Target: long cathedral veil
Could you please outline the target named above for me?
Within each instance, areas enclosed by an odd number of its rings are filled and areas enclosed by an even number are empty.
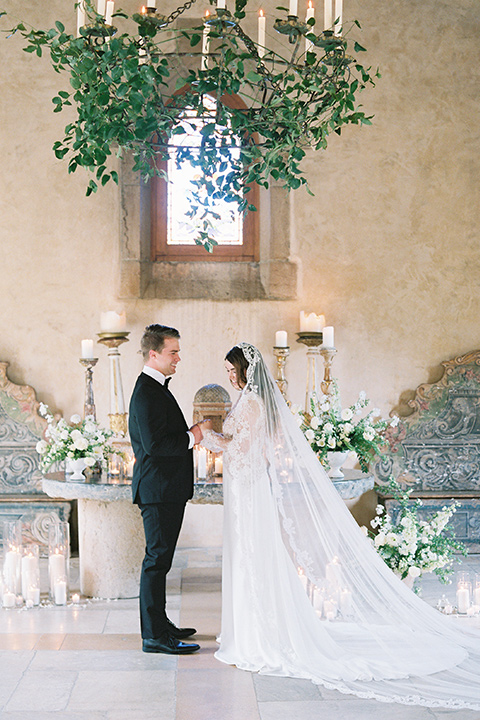
[[[333,644],[324,650],[326,654],[333,652],[330,665],[316,666],[313,656],[307,675],[318,684],[362,697],[388,702],[457,708],[480,709],[480,632],[462,626],[462,619],[444,616],[421,600],[400,581],[381,559],[356,523],[304,437],[258,350],[248,343],[238,343],[248,361],[247,385],[242,393],[256,393],[262,399],[266,414],[266,436],[263,448],[267,463],[271,497],[280,526],[283,543],[296,567],[318,617],[319,639],[327,637]],[[257,437],[251,437],[252,446],[259,441]]]

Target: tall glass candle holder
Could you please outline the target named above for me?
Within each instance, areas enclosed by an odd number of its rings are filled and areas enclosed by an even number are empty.
[[[21,569],[22,547],[22,526],[20,521],[5,521],[3,524],[3,580],[4,590],[17,596],[21,591]]]
[[[471,598],[471,586],[468,572],[459,572],[457,575],[457,581],[456,600],[458,613],[462,614],[466,614],[470,608]]]
[[[31,544],[23,547],[23,555],[21,559],[21,581],[22,595],[25,601],[34,605],[38,605],[40,601],[40,584],[39,561],[39,548],[38,544]]]
[[[66,599],[68,595],[69,564],[70,558],[70,534],[68,522],[58,522],[50,525],[49,532],[49,560],[48,565],[49,575],[50,597],[57,604],[66,604]],[[57,599],[65,597],[65,602],[57,602]],[[65,593],[62,591],[65,587]]]
[[[473,604],[477,606],[478,607],[480,607],[480,574],[475,574],[475,577],[473,591]]]

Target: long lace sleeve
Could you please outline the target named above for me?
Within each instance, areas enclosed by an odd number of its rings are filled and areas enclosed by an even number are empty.
[[[232,439],[231,436],[226,435],[217,433],[212,430],[208,429],[204,431],[204,436],[200,444],[202,446],[207,448],[207,449],[217,453],[226,450],[228,446]]]

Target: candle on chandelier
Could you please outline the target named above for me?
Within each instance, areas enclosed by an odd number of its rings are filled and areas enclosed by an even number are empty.
[[[156,10],[156,0],[147,0],[147,8]]]
[[[333,25],[333,4],[334,0],[324,0],[324,30],[331,30]]]
[[[205,23],[202,36],[202,47],[201,70],[205,72],[208,68],[208,64],[209,42],[210,44],[209,35],[209,26]],[[210,14],[208,10],[207,10],[205,16],[207,20]]]
[[[275,347],[288,347],[288,337],[287,332],[282,330],[283,331],[276,331],[275,336]]]
[[[97,0],[97,14],[102,16],[103,17],[105,16],[106,4],[106,0]]]
[[[260,9],[258,19],[258,53],[260,58],[264,57],[265,51],[265,45],[266,41],[265,37],[266,27],[266,18],[262,9]]]
[[[91,359],[94,357],[93,350],[93,339],[85,339],[81,341],[81,357],[85,359]]]
[[[296,17],[298,13],[298,0],[290,0],[289,5],[289,16],[294,16]]]
[[[315,11],[312,0],[309,0],[308,6],[306,14],[306,24],[311,19],[315,17]],[[312,41],[306,40],[305,52],[311,52],[313,45]],[[313,27],[309,26],[309,32],[313,31]]]
[[[323,346],[326,347],[334,347],[334,327],[332,326],[325,326],[323,329]]]
[[[342,26],[343,6],[343,0],[335,0],[335,14],[334,20],[335,22],[334,33],[337,37],[341,35]]]
[[[217,9],[226,9],[226,0],[217,0]]]
[[[106,7],[105,18],[105,22],[108,26],[112,24],[112,18],[114,10],[114,0],[107,0]]]

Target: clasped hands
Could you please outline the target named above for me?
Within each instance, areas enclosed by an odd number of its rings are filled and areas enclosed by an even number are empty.
[[[212,429],[212,419],[205,419],[200,422],[193,425],[190,429],[194,436],[195,440],[195,444],[198,444],[202,440],[204,435],[204,431]]]

